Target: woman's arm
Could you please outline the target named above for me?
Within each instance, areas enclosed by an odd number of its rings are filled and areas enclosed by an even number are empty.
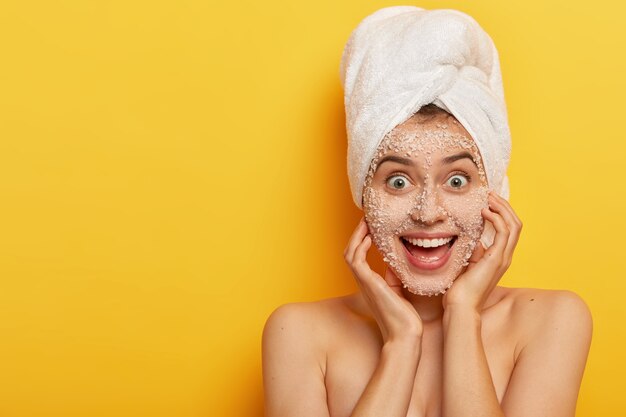
[[[443,319],[444,335],[444,355],[443,378],[444,384],[443,399],[443,417],[468,417],[472,416],[501,417],[505,416],[498,401],[488,365],[481,337],[481,321],[480,314],[471,309],[458,308],[453,306],[445,310]],[[527,417],[539,417],[530,415]]]
[[[480,337],[480,316],[470,311],[456,310],[446,311],[444,319],[446,341],[444,351],[444,417],[463,416],[550,417],[574,417],[579,390],[590,346],[592,333],[592,319],[588,307],[578,295],[569,291],[554,291],[535,296],[535,300],[519,318],[530,322],[527,340],[522,341],[522,347],[501,405],[498,402]]]
[[[488,366],[481,335],[481,314],[485,301],[511,263],[513,253],[523,225],[506,200],[490,192],[488,209],[483,209],[482,214],[485,219],[493,224],[496,232],[493,244],[486,251],[479,242],[470,260],[468,268],[458,278],[443,298],[444,312],[443,322],[444,342],[443,367],[443,417],[466,417],[470,416],[495,417],[504,417],[505,415],[499,403]]]
[[[591,313],[583,299],[571,291],[546,291],[534,296],[534,301],[525,305],[525,314],[520,314],[520,319],[529,318],[527,337],[520,344],[521,349],[505,394],[502,401],[502,409],[507,417],[574,417],[578,395],[591,343],[593,326]]]
[[[486,219],[492,222],[496,230],[494,244],[485,251],[478,247],[465,274],[460,276],[444,297],[444,390],[443,417],[463,417],[474,416],[497,417],[574,417],[578,393],[591,341],[592,321],[589,310],[582,299],[570,291],[547,292],[515,315],[525,330],[523,339],[518,342],[519,353],[501,405],[498,401],[481,340],[481,312],[484,301],[510,264],[522,225],[507,201],[493,194],[490,198],[490,210],[482,212]]]
[[[373,375],[351,415],[353,417],[406,417],[411,399],[417,369],[421,354],[421,345],[418,338],[385,342],[383,346],[379,362]]]
[[[382,335],[383,343],[380,360],[374,373],[350,417],[406,417],[411,400],[417,369],[421,355],[421,344],[423,329],[422,321],[414,307],[403,295],[401,282],[388,267],[386,270],[384,279],[370,268],[366,259],[366,254],[372,243],[364,217],[354,232],[344,253],[344,257],[352,271],[358,285],[377,323]]]

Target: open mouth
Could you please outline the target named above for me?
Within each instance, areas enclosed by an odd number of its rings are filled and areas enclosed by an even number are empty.
[[[452,236],[428,239],[421,239],[402,236],[401,240],[409,256],[409,261],[415,266],[426,269],[434,269],[440,267],[447,261],[450,250],[456,241],[458,236]]]

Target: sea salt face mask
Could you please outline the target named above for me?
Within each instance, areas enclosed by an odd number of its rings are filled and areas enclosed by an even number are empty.
[[[444,293],[464,270],[482,234],[484,223],[481,210],[488,206],[487,197],[488,189],[485,174],[478,149],[466,130],[451,116],[419,123],[419,114],[414,116],[391,131],[382,141],[371,163],[364,187],[363,206],[365,217],[374,243],[394,272],[412,294],[433,296]]]

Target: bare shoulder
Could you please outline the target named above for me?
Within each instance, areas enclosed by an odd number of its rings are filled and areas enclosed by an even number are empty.
[[[589,344],[593,326],[591,312],[587,304],[579,294],[569,290],[561,290],[526,288],[503,288],[505,296],[503,298],[508,300],[510,304],[509,317],[510,322],[520,331],[520,348],[537,339],[561,334],[565,337],[576,337],[582,344]]]
[[[587,304],[577,293],[569,290],[560,290],[529,288],[506,288],[509,297],[512,303],[512,311],[513,319],[519,319],[544,322],[547,316],[553,317],[557,320],[565,316],[570,320],[579,320],[583,321],[591,319],[591,314]]]
[[[546,410],[550,410],[552,416],[573,416],[580,386],[586,364],[592,337],[592,318],[590,310],[583,298],[573,291],[524,288],[505,289],[511,302],[509,311],[510,329],[515,339],[516,345],[514,359],[515,363],[505,395],[501,403],[504,414],[510,416],[546,415]]]
[[[354,294],[346,296],[326,299],[318,301],[290,303],[282,305],[273,311],[266,322],[263,335],[264,340],[277,337],[280,333],[284,337],[297,338],[303,342],[307,342],[311,345],[312,340],[316,346],[324,343],[343,327],[347,325],[357,317],[360,306],[360,301],[358,295]]]
[[[348,296],[313,302],[305,302],[285,304],[273,311],[265,324],[262,341],[262,357],[266,415],[271,416],[297,415],[302,416],[328,416],[325,381],[328,346],[354,314],[352,311],[355,297]]]

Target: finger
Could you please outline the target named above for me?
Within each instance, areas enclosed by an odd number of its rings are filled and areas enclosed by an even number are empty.
[[[367,252],[371,243],[370,237],[366,236],[360,244],[355,248],[354,257],[349,265],[351,269],[356,281],[362,292],[367,298],[371,300],[372,295],[369,281],[366,276],[370,274],[371,269],[366,261],[366,257],[362,254]]]
[[[520,219],[517,215],[515,211],[511,206],[509,202],[498,194],[494,192],[493,192],[489,195],[491,195],[505,207],[511,214],[514,220],[514,221],[519,227],[521,229],[523,225],[521,220]]]
[[[497,212],[502,216],[512,232],[517,232],[518,235],[522,226],[520,220],[508,202],[496,194],[492,194],[489,198],[489,204],[493,211]]]
[[[481,211],[484,218],[492,223],[496,232],[493,245],[492,245],[486,250],[485,255],[488,259],[495,259],[498,263],[502,261],[510,233],[504,220],[499,214],[494,212],[487,208],[486,208]]]
[[[368,234],[364,239],[362,244],[357,247],[353,264],[354,271],[358,278],[367,285],[378,288],[387,287],[389,283],[379,275],[379,274],[372,270],[366,258],[367,252],[371,245],[372,244],[371,235]],[[394,281],[391,282],[395,285]]]
[[[364,238],[368,231],[366,223],[364,217],[362,217],[352,234],[344,251],[344,257],[349,264],[353,262],[354,256],[356,249],[362,242]]]
[[[483,247],[482,242],[481,243],[480,240],[476,243],[476,246],[469,260],[467,261],[470,263],[475,263],[479,261],[483,256],[485,252],[485,248]]]
[[[368,233],[363,240],[357,247],[354,253],[354,257],[351,266],[355,275],[358,280],[363,281],[370,283],[373,281],[372,278],[373,275],[377,275],[370,267],[368,263],[366,258],[367,252],[371,246],[371,237]]]
[[[510,232],[509,238],[504,253],[505,258],[510,262],[512,258],[514,250],[518,242],[521,230],[521,222],[507,201],[495,194],[491,195],[489,200],[491,209],[502,216]]]
[[[507,247],[505,250],[505,256],[507,260],[507,269],[511,262],[514,251],[518,243],[521,232],[523,226],[522,222],[513,209],[508,201],[496,193],[492,193],[491,196],[493,200],[501,210],[501,214],[505,215],[505,219],[509,225],[511,233]]]
[[[388,285],[393,291],[399,295],[403,296],[402,291],[403,285],[401,281],[393,271],[390,267],[387,267],[385,273],[384,279]]]
[[[369,267],[366,257],[367,251],[371,246],[371,236],[368,234],[364,239],[362,243],[357,247],[352,265],[353,272],[362,291],[370,301],[375,302],[375,300],[382,299],[389,301],[389,297],[392,290],[383,278]]]

